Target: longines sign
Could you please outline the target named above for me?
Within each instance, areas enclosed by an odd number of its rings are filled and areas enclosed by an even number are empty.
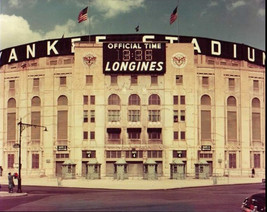
[[[129,74],[133,73],[144,74],[164,74],[166,69],[166,47],[165,43],[103,43],[103,74],[115,74],[113,73],[121,74]]]
[[[242,44],[228,42],[204,38],[181,36],[150,34],[127,34],[125,35],[90,35],[90,41],[92,42],[115,43],[129,43],[134,42],[135,44],[140,43],[140,49],[136,48],[137,49],[131,48],[129,49],[122,47],[118,49],[112,48],[108,49],[108,44],[103,46],[109,51],[112,52],[120,53],[120,58],[123,54],[123,50],[130,50],[129,54],[130,60],[125,62],[129,62],[128,65],[131,64],[131,68],[137,71],[138,65],[140,69],[144,62],[149,62],[149,69],[155,69],[155,72],[162,72],[164,68],[164,64],[161,58],[157,58],[155,52],[159,52],[164,53],[164,45],[162,44],[160,48],[156,49],[152,49],[145,46],[145,43],[176,43],[193,43],[195,54],[200,54],[217,57],[240,60],[244,60],[258,65],[265,66],[265,52],[261,50]],[[89,36],[82,36],[80,37],[75,37],[56,39],[46,40],[8,48],[0,51],[0,66],[13,63],[44,57],[50,57],[64,55],[70,55],[74,54],[74,43],[78,41],[89,41]],[[109,64],[115,67],[109,66],[106,69],[110,68],[111,72],[116,70],[116,66],[121,66],[117,70],[121,70],[122,63],[118,64],[111,64],[111,60]],[[145,61],[144,59],[145,53],[149,57],[151,49],[152,51],[152,61]],[[142,61],[137,61],[140,52],[135,50],[142,50]],[[134,63],[131,62],[135,62],[136,69],[132,67]],[[127,58],[127,51],[124,56]],[[157,59],[161,59],[158,62]],[[145,52],[146,50],[150,51]]]

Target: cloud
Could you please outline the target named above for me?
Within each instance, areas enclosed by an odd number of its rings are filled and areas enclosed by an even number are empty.
[[[247,3],[243,0],[239,0],[234,2],[233,2],[229,5],[227,5],[227,9],[229,10],[233,10],[242,6],[245,6]]]
[[[10,46],[20,45],[27,42],[31,42],[33,41],[40,40],[42,37],[40,33],[32,31],[28,22],[23,18],[18,16],[12,15],[12,16],[0,14],[0,49],[2,49],[6,48]]]
[[[8,3],[9,7],[12,8],[17,8],[30,7],[28,6],[33,7],[33,5],[34,5],[38,2],[35,0],[29,0],[25,1],[19,0],[9,0]]]
[[[12,16],[0,14],[0,49],[4,49],[10,47],[20,45],[46,39],[62,38],[63,33],[65,37],[78,36],[82,34],[87,34],[86,30],[81,28],[74,20],[67,20],[65,24],[57,25],[50,31],[45,33],[31,30],[29,23],[23,18],[19,16],[12,15]],[[93,20],[93,16],[90,19],[90,25],[97,24],[97,21]]]
[[[144,0],[134,0],[136,1],[130,0],[98,0],[93,2],[93,6],[98,10],[105,13],[103,17],[110,18],[122,13],[128,13],[132,10],[142,7],[144,7]]]
[[[262,8],[258,10],[258,15],[264,17],[265,17],[265,9]]]

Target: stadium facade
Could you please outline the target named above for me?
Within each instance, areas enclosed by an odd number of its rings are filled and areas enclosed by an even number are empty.
[[[18,144],[21,137],[21,150],[22,174],[36,176],[44,175],[53,177],[61,175],[61,165],[68,160],[75,164],[75,175],[79,177],[86,176],[87,162],[95,158],[101,165],[101,177],[112,177],[114,173],[114,164],[120,159],[126,160],[128,177],[142,177],[144,172],[143,165],[148,159],[153,159],[157,164],[158,177],[170,178],[170,164],[177,158],[185,163],[185,172],[187,176],[195,176],[196,165],[204,160],[209,164],[209,174],[244,176],[249,176],[254,166],[257,175],[265,173],[265,52],[246,45],[205,38],[169,35],[149,34],[127,34],[125,35],[96,35],[46,40],[9,48],[1,51],[0,87],[0,163],[5,173],[18,171]],[[44,132],[42,128],[24,125],[20,132],[19,121],[27,124],[45,126],[48,131]]]

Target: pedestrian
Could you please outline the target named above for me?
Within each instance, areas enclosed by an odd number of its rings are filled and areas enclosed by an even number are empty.
[[[255,170],[253,166],[252,171],[252,178],[254,178],[255,174]]]
[[[13,175],[11,175],[10,171],[8,174],[8,185],[9,193],[13,193],[13,189],[15,186],[13,179]]]

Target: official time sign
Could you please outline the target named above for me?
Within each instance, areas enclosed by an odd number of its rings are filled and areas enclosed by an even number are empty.
[[[106,74],[153,74],[160,75],[165,73],[166,69],[166,43],[142,43],[140,42],[136,43],[128,42],[130,43],[124,42],[120,42],[116,43],[111,42],[109,43],[103,43],[103,73]]]

